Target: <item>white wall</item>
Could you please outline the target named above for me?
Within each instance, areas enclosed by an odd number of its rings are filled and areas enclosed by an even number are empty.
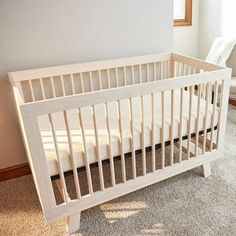
[[[0,0],[0,76],[0,123],[0,151],[1,155],[0,162],[0,168],[4,168],[15,164],[19,164],[26,161],[22,142],[17,121],[12,95],[6,73],[8,71],[37,67],[71,63],[83,61],[162,52],[172,50],[173,36],[173,0],[92,0],[22,0],[18,1],[12,0]]]
[[[222,12],[222,0],[204,0],[200,0],[199,9],[199,33],[198,40],[199,38],[198,49],[198,56],[203,59],[205,59],[210,48],[213,42],[213,41],[216,37],[221,35]]]
[[[180,53],[191,56],[196,57],[198,56],[198,36],[199,8],[199,0],[193,0],[193,11],[192,26],[187,26],[175,27],[174,30],[174,51]],[[204,1],[206,0],[201,0]]]

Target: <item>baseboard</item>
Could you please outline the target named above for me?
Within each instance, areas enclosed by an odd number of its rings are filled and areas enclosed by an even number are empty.
[[[230,98],[229,99],[229,104],[234,105],[232,106],[236,106],[236,99]]]
[[[14,166],[8,167],[9,168],[0,169],[0,182],[3,181],[14,178],[19,177],[30,174],[31,173],[30,168],[28,163],[25,163]]]

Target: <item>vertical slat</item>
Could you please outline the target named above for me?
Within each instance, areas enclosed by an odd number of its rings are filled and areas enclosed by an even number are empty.
[[[80,73],[80,81],[81,89],[81,93],[84,93],[84,84],[83,77],[83,73]]]
[[[182,155],[183,151],[182,146],[182,136],[183,130],[182,132],[183,128],[183,100],[184,102],[183,97],[184,88],[181,88],[180,91],[180,115],[179,120],[180,118],[179,129],[179,162],[183,161],[182,160]]]
[[[108,89],[112,88],[111,87],[111,82],[110,75],[110,71],[111,70],[107,69],[107,73],[108,83]]]
[[[93,72],[89,71],[89,78],[90,86],[90,90],[91,92],[94,91],[93,80],[92,73]]]
[[[216,111],[218,96],[218,81],[216,81],[214,85],[214,96],[213,107],[213,111],[211,119],[211,130],[210,145],[210,150],[211,152],[213,148],[214,130],[214,123]]]
[[[139,64],[139,82],[142,83],[143,82],[142,79],[142,65]]]
[[[123,134],[122,117],[120,100],[118,101],[118,105],[119,121],[119,125],[120,141],[120,146],[121,156],[121,160],[122,176],[122,181],[123,183],[126,182],[126,168],[125,163],[124,146],[124,139]]]
[[[57,97],[56,96],[55,87],[53,79],[53,77],[50,77],[50,81],[53,95],[53,98]]]
[[[171,148],[170,152],[171,150],[170,159],[170,165],[172,166],[174,162],[174,91],[172,88],[171,93],[171,119],[170,134],[170,142]]]
[[[161,160],[162,164],[161,162],[162,170],[165,166],[165,98],[164,91],[162,91],[161,94],[161,144],[162,148],[161,153]]]
[[[150,80],[149,75],[149,64],[146,64],[147,74],[147,82],[151,81]]]
[[[131,66],[131,73],[132,85],[135,84],[134,73],[134,66]]]
[[[104,181],[103,170],[101,156],[99,139],[98,128],[96,112],[95,106],[93,104],[93,118],[94,126],[95,136],[96,148],[96,152],[98,160],[98,166],[99,174],[100,184],[101,190],[104,190]]]
[[[52,114],[49,114],[49,119],[51,126],[52,133],[53,137],[53,141],[56,153],[58,166],[59,173],[60,177],[60,181],[62,185],[62,189],[65,202],[67,203],[68,201],[68,196],[66,184],[63,169],[63,165],[61,159],[60,152],[59,150],[57,137],[54,123],[53,116]]]
[[[143,175],[146,175],[146,156],[145,141],[145,118],[144,103],[144,99],[142,95],[141,98],[141,105],[142,121],[142,134],[141,132],[142,136],[142,167],[143,169],[142,168]]]
[[[164,62],[160,62],[160,76],[161,80],[164,79]]]
[[[155,105],[156,107],[155,100],[155,96],[154,94],[150,95],[152,96],[152,171],[153,173],[156,169],[156,159],[155,144],[155,132],[156,134],[155,123],[156,118],[155,115]]]
[[[46,98],[45,91],[42,80],[40,77],[39,81],[40,79],[40,85],[43,99],[44,101]]]
[[[74,78],[73,74],[70,74],[70,77],[72,89],[72,94],[75,94],[75,87],[74,82]]]
[[[134,135],[134,122],[133,105],[132,98],[129,98],[130,110],[131,122],[130,120],[131,124],[130,123],[131,131],[131,141],[132,157],[132,167],[133,179],[137,178],[136,177],[136,160],[135,149],[135,145],[134,140],[135,142]]]
[[[189,101],[189,107],[188,122],[188,132],[187,147],[187,159],[191,159],[190,158],[191,149],[190,151],[191,146],[190,148],[191,140],[191,134],[192,118],[192,106],[193,96],[193,92],[194,86],[190,86]]]
[[[101,75],[101,71],[99,69],[98,73],[99,83],[99,90],[102,90],[102,84]]]
[[[195,148],[195,156],[198,156],[198,152],[199,138],[199,126],[200,116],[201,96],[202,91],[202,87],[201,83],[198,87],[198,95],[197,110],[196,128],[196,133]]]
[[[208,116],[209,98],[209,83],[207,83],[206,86],[206,101],[205,110],[204,123],[204,127],[203,142],[203,149],[202,151],[204,155],[206,148],[207,130],[207,126]]]
[[[31,97],[32,101],[35,101],[35,97],[33,88],[32,83],[32,82],[33,81],[29,80],[30,89]]]
[[[116,183],[115,178],[115,171],[114,166],[113,153],[112,146],[111,131],[109,115],[108,105],[106,102],[105,106],[106,112],[106,120],[108,136],[108,140],[109,146],[108,145],[109,151],[110,166],[111,178],[111,183],[113,187],[114,187]]]
[[[68,119],[68,115],[67,111],[64,111],[64,117],[66,128],[66,129],[68,140],[69,147],[71,158],[72,167],[74,180],[76,191],[77,198],[79,199],[81,198],[81,194],[79,180],[76,164],[74,150],[72,139],[71,130],[70,124]]]
[[[62,93],[64,97],[65,95],[65,89],[63,77],[61,74],[60,79],[62,87]]]
[[[80,107],[79,110],[79,118],[81,130],[83,143],[84,153],[85,162],[86,172],[87,179],[89,192],[91,194],[93,193],[93,189],[91,175],[89,160],[87,146],[86,138],[85,133],[83,119],[82,113],[82,109]]]

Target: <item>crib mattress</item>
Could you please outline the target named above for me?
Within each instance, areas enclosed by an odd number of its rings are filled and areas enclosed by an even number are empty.
[[[39,122],[41,130],[42,139],[50,175],[53,176],[59,174],[58,165],[58,161],[54,146],[52,133],[45,117],[40,117]],[[67,171],[72,170],[71,158],[66,129],[63,123],[63,114],[55,114],[54,118],[56,122],[56,134],[58,143],[59,155],[62,165],[63,171]],[[78,110],[74,110],[69,113],[71,125],[72,142],[76,166],[77,168],[85,166],[85,161],[83,141],[80,127],[78,125]],[[96,144],[93,119],[91,108],[84,108],[82,117],[86,117],[84,124],[87,150],[87,156],[90,164],[98,162],[96,148]],[[106,123],[105,106],[102,104],[97,106],[96,114],[99,140],[100,154],[101,159],[105,160],[109,158],[108,136]],[[117,102],[110,102],[108,108],[111,131],[112,147],[113,156],[117,156],[121,155],[120,146],[119,115]],[[129,100],[125,99],[120,102],[122,126],[124,152],[127,153],[131,152],[131,125]],[[134,119],[134,138],[133,136],[135,150],[140,150],[142,146],[142,125],[141,106],[142,108],[141,98],[132,98]],[[145,136],[144,135],[145,148],[152,145],[152,97],[148,95],[143,97]],[[164,129],[164,141],[170,141],[171,115],[171,93],[169,91],[164,93],[165,103],[165,107],[164,112],[165,116]],[[155,144],[161,143],[161,117],[162,107],[160,94],[154,94],[155,104]],[[180,91],[175,89],[174,100],[174,115],[173,138],[179,138],[180,109]],[[188,131],[189,109],[190,92],[184,90],[183,99],[183,109],[182,132],[182,136],[186,136]],[[193,95],[192,105],[191,126],[191,133],[196,133],[196,124],[198,97]],[[206,100],[200,99],[199,130],[203,130],[206,104]],[[208,103],[207,128],[211,128],[211,116],[213,112],[213,105]],[[216,110],[214,122],[214,127],[217,123],[218,119],[218,110]]]

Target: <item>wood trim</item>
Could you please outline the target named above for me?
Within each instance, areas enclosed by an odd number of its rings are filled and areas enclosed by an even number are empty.
[[[236,99],[230,98],[229,99],[229,104],[234,105],[232,106],[236,106]]]
[[[185,18],[183,19],[175,19],[174,22],[174,26],[191,26],[192,24],[192,0],[185,0]]]
[[[10,179],[16,178],[19,177],[26,175],[31,174],[31,171],[28,163],[25,163],[17,165],[2,169],[0,169],[0,182],[3,181]]]

